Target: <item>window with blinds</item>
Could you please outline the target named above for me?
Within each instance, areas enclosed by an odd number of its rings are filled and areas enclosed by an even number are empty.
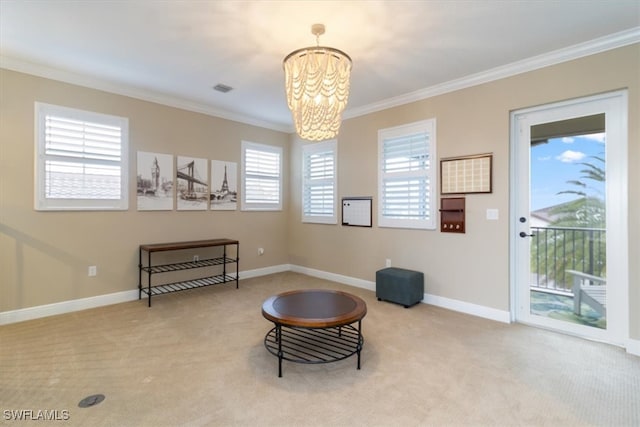
[[[303,146],[303,150],[302,217],[302,222],[337,224],[336,190],[337,152],[337,145],[336,140],[326,142],[310,144]]]
[[[273,146],[242,141],[242,187],[241,210],[282,210],[282,148]]]
[[[436,201],[435,189],[437,188],[435,181],[435,118],[402,126],[380,130],[378,134],[379,164],[379,175],[378,222],[379,226],[388,227],[430,229],[436,229],[435,213]]]
[[[126,210],[128,206],[128,119],[36,102],[36,189],[35,206],[37,210]]]

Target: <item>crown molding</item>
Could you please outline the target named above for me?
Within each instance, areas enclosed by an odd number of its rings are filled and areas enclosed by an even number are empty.
[[[357,117],[470,87],[490,82],[561,63],[640,42],[640,26],[627,30],[502,66],[395,97],[390,98],[363,106],[345,110],[343,120]],[[0,68],[3,68],[99,90],[194,112],[286,133],[294,133],[294,126],[286,126],[223,110],[181,98],[111,82],[93,77],[5,56],[0,55]]]
[[[576,59],[640,42],[640,26],[582,43],[536,56],[447,82],[364,106],[346,110],[343,114],[343,119],[348,119],[372,113],[436,96],[509,77]]]
[[[107,92],[172,107],[251,125],[282,132],[289,133],[293,132],[292,126],[285,126],[224,110],[214,108],[208,105],[177,97],[105,80],[82,74],[43,65],[8,56],[0,55],[0,68],[6,69],[45,78]]]

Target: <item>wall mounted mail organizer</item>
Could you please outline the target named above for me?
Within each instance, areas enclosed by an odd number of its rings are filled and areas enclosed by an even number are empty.
[[[440,232],[461,233],[465,233],[465,197],[461,197],[457,198],[441,198],[440,220]]]
[[[342,199],[342,225],[349,226],[372,227],[372,197],[346,197]]]

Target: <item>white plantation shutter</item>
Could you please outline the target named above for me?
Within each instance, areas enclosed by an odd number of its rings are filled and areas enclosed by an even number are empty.
[[[379,130],[379,226],[430,229],[435,228],[435,120],[432,119],[394,128]]]
[[[242,141],[242,181],[243,185],[242,198],[242,210],[282,210],[282,148]]]
[[[336,146],[336,140],[321,143],[311,144],[303,146],[303,175],[302,218],[303,222],[329,223],[333,224],[337,223],[336,206],[336,165],[337,161]]]
[[[36,103],[37,134],[36,139],[37,172],[36,181],[36,210],[125,210],[128,206],[127,178],[128,120],[124,118],[106,115],[40,103]]]

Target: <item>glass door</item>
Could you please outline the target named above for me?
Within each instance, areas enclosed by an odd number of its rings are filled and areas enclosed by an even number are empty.
[[[601,114],[539,124],[531,126],[531,141],[529,150],[530,178],[529,235],[525,237],[530,241],[530,312],[535,315],[606,330],[606,143],[605,114]]]
[[[599,340],[620,344],[624,343],[627,308],[624,303],[628,288],[626,280],[628,268],[626,257],[626,170],[622,165],[626,164],[626,138],[624,93],[619,92],[613,95],[594,97],[512,113],[512,213],[512,262],[513,320]]]

